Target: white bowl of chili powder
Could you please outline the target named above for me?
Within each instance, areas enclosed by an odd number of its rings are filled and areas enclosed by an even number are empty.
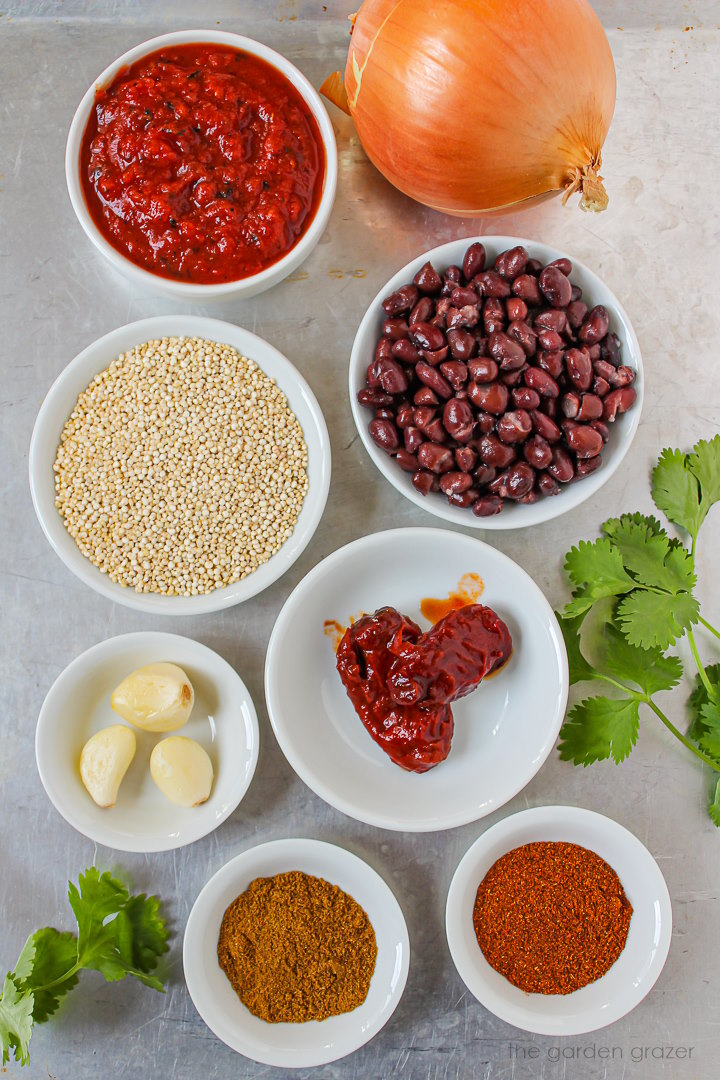
[[[501,1019],[522,1029],[544,1035],[567,1036],[591,1032],[617,1021],[642,1001],[658,979],[668,954],[672,929],[671,903],[665,880],[653,856],[629,830],[603,815],[575,806],[544,806],[516,813],[487,830],[469,849],[458,866],[449,889],[446,910],[446,933],[451,954],[459,975],[479,1002]],[[520,987],[531,984],[542,989],[535,992]],[[582,951],[581,941],[587,942],[587,957]]]
[[[199,302],[257,295],[285,278],[303,262],[324,233],[332,210],[337,182],[337,151],[332,123],[318,94],[306,77],[285,56],[250,38],[216,30],[186,30],[155,37],[124,53],[97,77],[84,96],[71,123],[66,146],[66,178],[70,201],[87,236],[110,263],[136,283],[184,301]]]

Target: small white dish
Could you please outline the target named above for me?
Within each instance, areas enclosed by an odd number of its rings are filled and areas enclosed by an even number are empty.
[[[236,809],[251,783],[259,752],[259,732],[255,706],[241,678],[226,661],[206,646],[191,639],[169,633],[141,632],[114,637],[95,645],[72,661],[54,682],[45,699],[38,718],[35,744],[37,765],[44,788],[53,805],[71,826],[92,840],[117,850],[146,853],[171,850],[191,843],[212,832]],[[137,752],[120,787],[115,807],[103,809],[96,805],[82,783],[78,769],[82,746],[94,733],[112,724],[125,723],[110,707],[111,692],[128,675],[143,665],[167,660],[184,668],[195,690],[195,702],[188,724],[173,733],[197,740],[213,760],[214,778],[210,796],[204,804],[188,809],[174,805],[161,793],[150,776],[149,762],[152,747],[166,735],[133,729],[137,742]]]
[[[337,150],[333,126],[320,96],[310,82],[288,59],[269,47],[251,38],[218,30],[183,30],[162,35],[139,44],[119,57],[96,78],[83,97],[72,120],[66,144],[65,169],[67,188],[74,211],[86,235],[112,266],[138,285],[188,303],[202,304],[212,301],[255,296],[283,280],[303,262],[318,243],[329,221],[335,197],[337,181]],[[294,246],[282,258],[257,274],[221,284],[194,284],[163,277],[137,265],[110,244],[98,229],[88,209],[80,176],[80,153],[83,137],[97,91],[112,81],[121,69],[164,47],[210,42],[240,50],[262,59],[281,72],[301,95],[317,122],[325,151],[326,167],[322,195],[310,225]]]
[[[549,604],[533,580],[506,556],[471,536],[439,529],[405,528],[369,535],[338,550],[319,563],[297,586],[278,615],[267,651],[265,675],[266,700],[273,729],[286,758],[305,783],[323,799],[352,818],[387,829],[414,832],[442,830],[470,822],[497,810],[531,780],[553,748],[564,714],[568,689],[567,657],[561,633]],[[485,583],[480,602],[494,608],[510,629],[514,652],[506,667],[452,707],[455,720],[453,744],[448,758],[423,775],[407,772],[393,763],[368,734],[349,700],[336,669],[334,644],[324,632],[325,620],[336,620],[345,627],[351,618],[390,604],[426,629],[431,624],[420,615],[420,602],[424,597],[444,598],[456,590],[461,576],[476,572]]]
[[[585,809],[572,806],[542,806],[519,812],[491,827],[471,846],[459,864],[451,882],[446,905],[446,931],[449,948],[459,975],[477,1000],[499,1018],[522,1029],[543,1035],[558,1036],[580,1035],[607,1026],[627,1014],[647,995],[661,973],[669,950],[672,928],[671,902],[663,875],[651,854],[633,834],[612,819]],[[516,847],[538,841],[559,841],[575,843],[596,853],[616,871],[633,909],[626,945],[616,962],[602,978],[568,995],[529,994],[514,986],[488,964],[477,942],[473,926],[473,911],[477,888],[495,861]]]
[[[617,334],[622,344],[623,363],[638,372],[634,385],[638,397],[631,409],[610,425],[610,438],[603,450],[601,467],[589,476],[563,487],[555,497],[542,497],[534,504],[521,505],[507,500],[503,511],[495,516],[478,518],[470,510],[451,506],[440,492],[423,496],[412,486],[410,474],[403,471],[391,457],[377,447],[367,431],[373,412],[357,403],[357,394],[365,385],[367,367],[372,360],[385,316],[381,306],[382,299],[409,282],[428,259],[441,272],[451,265],[460,263],[468,246],[478,240],[485,245],[490,267],[500,252],[518,245],[524,246],[532,257],[547,263],[569,255],[543,243],[510,236],[477,236],[451,241],[419,255],[400,270],[383,286],[369,306],[360,324],[353,345],[349,369],[349,394],[354,421],[367,452],[384,477],[403,495],[418,506],[437,517],[458,525],[481,530],[508,530],[536,525],[553,519],[575,508],[599,490],[617,470],[629,449],[639,424],[643,401],[643,369],[639,343],[627,314],[617,298],[603,281],[584,264],[572,257],[573,269],[571,280],[583,289],[583,298],[590,308],[598,304],[605,304],[610,314],[610,329]]]
[[[48,391],[35,423],[29,453],[29,476],[34,509],[47,539],[69,570],[98,593],[125,606],[162,615],[191,615],[223,610],[258,594],[278,579],[295,562],[312,538],[326,505],[331,475],[331,449],[326,423],[316,398],[300,372],[276,349],[261,338],[234,324],[193,315],[166,315],[142,320],[119,328],[94,341],[65,367]],[[308,490],[295,529],[280,551],[246,578],[209,593],[191,597],[141,593],[112,581],[81,553],[56,508],[53,466],[63,428],[79,396],[97,374],[104,370],[119,354],[154,338],[195,336],[229,345],[256,362],[284,393],[303,430],[308,452]]]
[[[194,1005],[209,1028],[230,1048],[257,1062],[276,1067],[299,1069],[326,1064],[351,1053],[372,1039],[389,1020],[403,994],[409,967],[409,938],[402,910],[388,885],[367,863],[343,848],[313,839],[280,839],[247,850],[223,866],[203,888],[193,906],[185,930],[183,956],[185,980]],[[318,1022],[269,1024],[250,1013],[239,999],[216,959],[219,932],[225,910],[256,878],[297,870],[326,880],[351,895],[366,912],[375,932],[378,950],[376,964],[366,1001],[353,1011]]]

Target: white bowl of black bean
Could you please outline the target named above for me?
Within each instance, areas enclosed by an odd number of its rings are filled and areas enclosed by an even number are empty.
[[[622,463],[637,430],[643,402],[642,360],[636,336],[625,310],[609,288],[586,265],[547,245],[507,235],[458,239],[421,254],[392,276],[372,301],[357,331],[350,360],[349,387],[353,416],[362,441],[376,466],[401,494],[430,513],[454,524],[492,530],[514,529],[540,524],[575,508],[605,484]]]
[[[277,580],[298,558],[311,539],[323,513],[329,489],[331,462],[329,437],[322,412],[308,384],[291,363],[266,341],[236,325],[196,316],[172,315],[143,320],[114,330],[90,345],[65,367],[49,391],[37,417],[29,454],[30,487],[37,516],[50,545],[74,574],[101,595],[127,606],[157,614],[188,615],[222,610],[256,595]]]

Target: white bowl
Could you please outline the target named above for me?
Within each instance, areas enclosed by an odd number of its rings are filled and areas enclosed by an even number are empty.
[[[474,538],[447,530],[406,528],[367,536],[334,552],[315,567],[297,586],[278,616],[268,647],[265,675],[266,700],[274,732],[287,759],[304,782],[324,800],[351,817],[379,827],[410,832],[440,830],[464,824],[497,810],[531,780],[553,747],[564,715],[568,689],[567,655],[553,611],[534,581],[505,555]],[[459,578],[470,571],[479,574],[486,585],[480,601],[492,607],[508,625],[513,639],[513,654],[506,668],[452,707],[455,720],[454,741],[448,758],[423,775],[407,772],[392,762],[366,731],[347,696],[335,666],[334,645],[324,633],[324,621],[334,619],[346,626],[351,617],[391,604],[426,628],[429,624],[418,611],[422,597],[445,597],[457,587]]]
[[[317,400],[302,375],[278,350],[257,336],[234,324],[192,315],[168,315],[142,320],[116,329],[91,344],[64,368],[50,389],[39,412],[32,435],[29,459],[30,486],[35,511],[47,539],[69,570],[97,592],[125,606],[162,615],[188,615],[219,611],[253,597],[278,579],[295,562],[310,541],[320,521],[328,495],[331,472],[331,451],[327,428]],[[111,580],[80,552],[56,508],[53,466],[62,431],[78,397],[96,375],[105,369],[119,354],[149,340],[172,336],[198,337],[228,344],[257,363],[266,375],[275,380],[301,425],[308,451],[308,491],[292,535],[275,555],[246,578],[207,594],[187,597],[136,592]]]
[[[664,878],[652,855],[632,833],[611,819],[585,809],[571,806],[544,806],[514,814],[490,828],[470,847],[458,866],[449,888],[446,911],[446,932],[451,955],[462,980],[479,1002],[501,1019],[527,1031],[554,1036],[579,1035],[611,1024],[633,1009],[649,992],[664,966],[671,940],[672,914],[670,899]],[[560,841],[578,844],[601,856],[617,873],[633,909],[626,946],[617,961],[602,978],[568,995],[528,994],[511,984],[488,964],[478,944],[473,927],[473,909],[478,886],[497,859],[516,847],[539,841]]]
[[[54,806],[71,826],[92,840],[118,850],[137,852],[167,851],[189,844],[212,832],[237,808],[252,779],[258,758],[259,733],[255,707],[246,686],[231,666],[211,649],[191,639],[169,633],[139,632],[110,638],[88,649],[67,666],[50,688],[39,714],[35,744],[37,765],[44,788]],[[215,776],[208,801],[189,810],[170,803],[151,779],[148,763],[153,746],[166,735],[134,729],[138,751],[121,785],[114,808],[98,808],[86,790],[79,775],[79,759],[83,745],[96,732],[112,724],[125,723],[110,708],[110,694],[127,675],[147,663],[174,662],[185,670],[195,690],[195,703],[188,723],[176,733],[199,741],[211,757]]]
[[[403,913],[393,893],[381,877],[361,859],[340,847],[312,839],[282,839],[251,848],[225,864],[206,884],[192,908],[185,931],[183,957],[185,980],[194,1005],[209,1028],[230,1048],[258,1062],[272,1066],[299,1069],[325,1064],[351,1053],[374,1037],[390,1018],[404,991],[409,965],[409,940]],[[257,878],[295,870],[320,877],[343,889],[363,907],[374,928],[378,949],[376,965],[366,1000],[353,1011],[318,1022],[269,1024],[250,1013],[239,999],[215,957],[220,927],[226,907]]]
[[[247,298],[265,291],[285,278],[302,263],[316,246],[328,223],[334,202],[337,182],[337,150],[333,127],[320,96],[305,76],[286,58],[266,45],[247,37],[218,30],[183,30],[162,35],[144,42],[126,52],[105,69],[93,82],[82,99],[72,120],[66,144],[65,169],[67,188],[74,211],[85,233],[95,246],[114,267],[137,284],[189,303],[203,303],[231,298]],[[218,284],[191,284],[166,278],[138,266],[109,243],[98,229],[87,207],[80,177],[80,153],[83,136],[97,91],[112,81],[120,69],[130,66],[146,55],[168,46],[208,42],[235,48],[260,58],[281,72],[299,92],[318,124],[325,152],[326,166],[322,195],[310,225],[290,251],[266,269],[249,277]]]
[[[403,471],[391,457],[377,447],[367,431],[373,412],[357,403],[357,394],[365,385],[367,367],[372,360],[385,315],[380,304],[386,296],[410,281],[428,259],[441,271],[454,264],[460,264],[465,251],[472,242],[479,241],[485,245],[490,267],[500,252],[522,244],[533,257],[547,263],[567,254],[543,243],[510,236],[478,236],[451,241],[419,255],[394,275],[380,290],[363,317],[354,340],[349,367],[349,392],[354,421],[366,450],[380,471],[400,493],[417,505],[435,516],[458,525],[484,530],[506,530],[536,525],[555,518],[578,506],[602,487],[618,468],[630,447],[639,423],[643,400],[643,369],[639,345],[627,313],[610,289],[587,266],[573,258],[572,282],[582,287],[584,300],[590,308],[598,304],[605,304],[610,314],[610,330],[617,334],[622,344],[623,363],[638,371],[634,385],[638,397],[632,408],[610,425],[610,438],[602,452],[603,462],[598,470],[582,480],[561,487],[560,493],[553,497],[542,497],[535,504],[521,505],[507,500],[501,514],[478,519],[470,510],[450,506],[445,496],[438,492],[423,497],[412,485],[410,474]]]

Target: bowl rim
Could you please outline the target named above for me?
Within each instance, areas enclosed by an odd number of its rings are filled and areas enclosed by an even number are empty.
[[[267,646],[264,674],[264,688],[267,712],[274,735],[286,759],[297,776],[322,800],[353,820],[392,832],[419,833],[443,832],[479,821],[500,809],[528,785],[546,762],[554,746],[566,712],[569,689],[569,663],[561,628],[550,603],[540,587],[526,570],[502,551],[476,536],[448,531],[440,527],[428,526],[411,526],[384,530],[363,536],[334,550],[307,572],[284,601],[273,626]],[[454,536],[480,545],[503,565],[509,565],[522,574],[526,582],[546,608],[556,645],[563,691],[552,732],[548,734],[545,751],[539,758],[533,759],[518,781],[517,775],[511,791],[503,800],[480,813],[461,811],[438,823],[436,817],[412,823],[391,824],[384,814],[358,810],[357,805],[334,790],[289,748],[284,725],[279,726],[276,718],[277,702],[271,675],[286,613],[331,565],[343,562],[351,550],[385,542],[390,535],[407,540],[407,533],[419,535]]]
[[[116,850],[147,854],[175,850],[200,840],[214,831],[232,815],[246,794],[253,780],[259,757],[260,734],[256,708],[252,697],[244,681],[234,667],[212,648],[192,638],[170,632],[149,630],[131,632],[103,639],[74,657],[55,678],[46,693],[39,711],[36,724],[34,744],[36,765],[41,782],[47,796],[59,814],[75,831],[93,841]],[[46,770],[43,743],[47,726],[51,723],[51,704],[54,697],[67,683],[72,684],[78,670],[86,667],[88,663],[98,664],[113,656],[121,644],[130,647],[147,643],[151,639],[159,645],[166,641],[171,651],[175,642],[182,641],[196,656],[206,658],[207,662],[225,671],[238,690],[239,699],[248,711],[251,736],[249,748],[250,758],[248,772],[221,814],[214,816],[207,827],[188,828],[188,836],[171,844],[149,838],[131,844],[116,836],[109,840],[103,829],[96,832],[81,825],[72,810],[64,803],[60,787]]]
[[[361,320],[352,345],[348,375],[348,386],[352,416],[362,442],[373,463],[398,492],[423,510],[447,522],[477,530],[506,531],[529,527],[551,521],[576,508],[597,492],[619,468],[631,446],[641,418],[644,396],[644,368],[638,339],[626,311],[609,286],[586,264],[563,251],[543,242],[521,237],[489,234],[463,237],[443,243],[418,255],[403,266],[382,286],[368,306]],[[542,497],[537,503],[527,506],[513,505],[494,517],[478,518],[468,510],[450,506],[442,499],[424,497],[414,489],[403,472],[390,457],[378,448],[369,436],[367,423],[368,413],[357,401],[357,392],[363,386],[368,354],[364,342],[378,316],[382,299],[403,284],[407,284],[426,261],[449,266],[465,248],[475,241],[498,251],[520,245],[546,263],[565,256],[591,281],[593,290],[598,286],[608,294],[606,303],[612,306],[611,314],[623,327],[631,354],[626,360],[637,372],[636,383],[637,398],[631,410],[621,418],[626,422],[620,431],[614,430],[610,435],[618,450],[612,462],[604,461],[601,468],[555,498]]]
[[[28,467],[31,496],[36,516],[46,538],[57,555],[73,574],[100,595],[135,610],[175,616],[204,614],[224,610],[251,598],[275,583],[299,558],[314,536],[325,509],[331,480],[332,458],[328,429],[319,403],[305,378],[284,354],[264,339],[236,324],[199,315],[173,313],[136,321],[116,328],[87,345],[58,374],[46,394],[35,420],[30,442]],[[55,506],[44,499],[40,477],[50,463],[41,458],[40,437],[46,424],[51,424],[67,386],[72,387],[75,398],[85,389],[95,375],[104,370],[124,349],[114,344],[125,339],[129,334],[137,344],[158,338],[196,336],[230,345],[239,335],[248,343],[238,350],[246,350],[253,360],[252,348],[271,352],[273,364],[279,367],[281,375],[275,377],[276,384],[287,397],[294,390],[302,397],[310,413],[319,447],[315,469],[309,461],[308,489],[301,513],[307,506],[308,516],[301,533],[296,525],[290,537],[275,555],[246,578],[199,596],[167,596],[156,593],[138,593],[109,579],[80,550],[69,535]],[[94,353],[102,358],[92,365],[92,373],[85,375],[85,369]],[[261,572],[272,564],[276,560],[275,571],[265,581]],[[173,328],[185,324],[195,329],[181,330]],[[74,550],[67,546],[67,538],[73,542]],[[261,370],[265,371],[262,362],[255,360]]]
[[[303,836],[293,836],[266,841],[247,848],[224,863],[206,882],[193,903],[184,931],[182,955],[184,976],[193,1005],[207,1026],[224,1043],[250,1060],[275,1067],[297,1069],[325,1065],[349,1055],[371,1040],[389,1021],[399,1004],[405,990],[410,964],[410,943],[406,920],[400,903],[384,876],[362,857],[341,844]],[[238,1045],[241,1041],[219,1023],[222,1033],[208,1020],[209,1012],[200,992],[205,990],[196,981],[196,966],[192,951],[194,940],[205,928],[205,924],[196,925],[205,914],[204,909],[227,884],[240,878],[247,865],[253,874],[252,865],[258,857],[275,851],[280,860],[298,851],[298,862],[303,863],[308,850],[326,858],[328,870],[319,876],[332,875],[332,865],[354,865],[383,895],[385,905],[393,911],[402,952],[400,970],[392,993],[373,1022],[359,1028],[356,1037],[348,1039],[340,1054],[321,1046],[316,1053],[306,1052],[304,1056],[299,1054],[293,1061],[281,1060],[270,1054],[259,1056]]]
[[[663,969],[670,948],[672,933],[672,905],[666,881],[654,856],[636,835],[613,818],[581,806],[566,804],[548,804],[528,808],[511,814],[497,822],[480,835],[463,854],[452,876],[446,900],[445,930],[448,947],[457,972],[470,992],[482,1005],[500,1019],[520,1029],[548,1036],[567,1036],[580,1035],[608,1026],[632,1011],[652,989]],[[564,827],[580,824],[615,838],[634,854],[641,875],[651,876],[656,898],[654,903],[656,920],[661,928],[655,950],[642,979],[635,982],[626,997],[614,996],[612,1003],[599,1010],[590,1009],[573,1017],[550,1016],[499,1000],[490,987],[482,997],[478,995],[477,969],[463,946],[460,927],[461,907],[468,874],[474,882],[477,875],[475,867],[495,842],[500,841],[505,853],[530,840],[524,839],[525,825],[535,822],[550,834],[562,833]],[[526,994],[522,997],[536,999],[543,995]],[[603,978],[611,977],[611,968]],[[574,838],[570,842],[583,844]],[[622,885],[630,885],[626,878]],[[593,850],[590,841],[587,849]]]
[[[67,135],[65,154],[65,174],[68,193],[75,214],[86,235],[114,268],[139,284],[186,301],[202,302],[264,291],[287,276],[303,261],[318,242],[328,223],[335,199],[338,174],[337,146],[332,122],[319,94],[304,74],[284,55],[253,38],[223,30],[199,29],[173,31],[146,40],[126,51],[103,70],[93,81],[83,96],[73,116]],[[256,274],[222,283],[190,283],[164,277],[136,264],[112,245],[97,227],[88,209],[79,175],[79,154],[83,136],[97,89],[109,83],[119,71],[145,56],[167,45],[213,43],[233,47],[263,59],[288,79],[309,107],[318,125],[325,154],[326,166],[321,197],[310,224],[291,249],[275,262]]]

